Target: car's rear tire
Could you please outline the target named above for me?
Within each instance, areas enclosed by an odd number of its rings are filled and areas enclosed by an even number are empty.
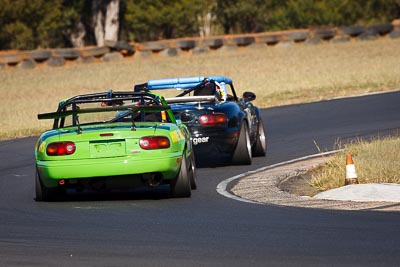
[[[197,188],[197,181],[196,183],[197,177],[196,170],[195,159],[193,151],[192,151],[190,159],[189,169],[188,173],[190,181],[191,188],[192,190],[196,190]]]
[[[253,156],[258,157],[265,156],[266,154],[267,145],[266,141],[265,130],[262,121],[260,117],[258,128],[256,140],[252,148],[252,154]]]
[[[63,190],[56,188],[48,188],[43,185],[41,181],[40,176],[36,168],[35,183],[35,190],[36,195],[35,200],[38,201],[53,201],[58,199],[62,199],[62,196],[63,198],[65,192]]]
[[[191,195],[191,191],[190,178],[188,174],[187,164],[187,160],[185,154],[183,152],[182,159],[180,170],[176,178],[172,181],[171,182],[171,196],[175,198],[179,198],[190,197]]]
[[[238,143],[237,144],[233,155],[232,162],[235,165],[250,165],[252,162],[252,154],[250,141],[247,123],[243,120],[239,135]]]

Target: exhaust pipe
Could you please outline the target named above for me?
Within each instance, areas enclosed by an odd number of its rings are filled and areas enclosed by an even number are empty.
[[[144,174],[144,177],[143,175],[144,180],[150,188],[151,187],[155,187],[161,184],[163,178],[161,174],[157,173],[152,173],[148,174]]]

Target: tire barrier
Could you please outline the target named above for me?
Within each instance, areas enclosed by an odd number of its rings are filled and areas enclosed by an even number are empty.
[[[275,45],[281,41],[285,41],[285,39],[286,39],[284,35],[278,33],[274,33],[270,34],[271,33],[265,33],[267,34],[262,34],[255,37],[255,41],[259,43],[264,43],[270,46],[271,46]]]
[[[46,62],[48,66],[55,67],[59,67],[65,65],[66,61],[63,57],[59,56],[53,56],[46,61]]]
[[[333,39],[336,35],[337,30],[332,28],[333,29],[326,28],[328,29],[315,29],[311,31],[311,36],[315,38],[319,38],[323,40],[328,40]]]
[[[386,35],[393,31],[394,27],[392,24],[375,24],[377,25],[372,25],[366,28],[369,30],[369,31],[382,36]]]
[[[25,59],[21,61],[17,64],[17,66],[18,68],[23,69],[32,69],[36,67],[36,62],[32,59]]]
[[[81,57],[101,57],[106,54],[110,52],[110,50],[108,47],[104,46],[102,47],[90,47],[86,48],[81,51]]]
[[[247,46],[253,43],[254,43],[255,39],[253,36],[246,36],[244,37],[233,37],[232,39],[232,43],[239,47],[243,46]]]
[[[310,34],[309,30],[297,30],[299,31],[287,32],[282,35],[289,40],[292,41],[296,42],[305,42],[309,37],[310,39]]]
[[[83,63],[83,64],[87,63],[91,63],[95,62],[95,57],[93,56],[82,56],[78,58],[77,61],[79,63]]]
[[[169,43],[167,41],[163,40],[161,41],[153,41],[141,43],[138,46],[138,50],[141,51],[150,51],[156,53],[168,48],[169,47]]]
[[[210,50],[211,49],[207,46],[197,46],[193,48],[192,53],[194,55],[205,54],[209,52]]]
[[[218,49],[224,45],[225,43],[224,38],[206,38],[202,40],[201,45],[206,46],[204,47],[209,47],[209,48],[214,50]]]
[[[123,57],[123,55],[121,53],[117,52],[111,52],[106,54],[105,54],[102,59],[105,62],[120,61]]]
[[[33,50],[31,51],[27,51],[26,54],[29,57],[39,63],[43,62],[49,59],[52,55],[52,51],[48,50]]]
[[[305,42],[305,44],[310,45],[316,45],[321,43],[322,42],[322,38],[318,37],[310,37],[312,38],[308,38]]]
[[[156,55],[168,56],[173,57],[183,55],[198,55],[212,52],[218,50],[234,51],[240,47],[251,47],[260,48],[272,46],[288,46],[300,43],[308,45],[315,45],[329,42],[332,43],[341,43],[353,41],[357,41],[374,40],[381,37],[400,38],[400,20],[395,20],[391,23],[387,23],[365,26],[357,25],[341,27],[329,27],[271,32],[204,37],[192,37],[135,43],[129,43],[125,41],[105,41],[105,45],[101,47],[91,47],[36,50],[26,51],[0,51],[0,70],[17,68],[26,69],[30,69],[34,68],[38,65],[45,64],[52,67],[64,66],[67,61],[85,64],[96,62],[108,62],[117,61],[125,59],[146,58]]]
[[[335,37],[330,41],[335,44],[338,43],[342,43],[349,42],[351,41],[351,37],[347,36],[337,36]]]
[[[106,40],[105,42],[105,46],[109,48],[112,52],[116,51],[126,56],[130,56],[134,54],[135,50],[135,48],[132,44],[131,46],[127,41],[112,41]]]
[[[52,56],[58,57],[62,57],[67,60],[74,60],[78,58],[81,54],[81,51],[76,49],[56,49],[54,50],[53,51]]]
[[[17,54],[8,54],[0,55],[0,63],[11,65],[15,65],[22,61],[24,57],[23,53],[19,53]]]
[[[169,56],[174,57],[180,55],[181,49],[177,48],[173,48],[175,47],[172,48],[168,48],[158,53],[161,55],[165,56]]]
[[[197,45],[197,44],[196,40],[178,40],[174,42],[175,48],[181,49],[185,51],[188,51],[196,47]]]
[[[395,38],[400,38],[400,30],[398,31],[394,31],[389,34],[390,37],[394,39]]]
[[[342,34],[347,35],[351,37],[356,37],[365,32],[366,28],[364,26],[360,26],[354,25],[356,26],[341,27],[340,29],[342,33]]]

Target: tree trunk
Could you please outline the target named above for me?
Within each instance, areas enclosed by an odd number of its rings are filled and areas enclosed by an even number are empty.
[[[119,20],[119,0],[111,0],[107,6],[106,16],[105,23],[105,35],[104,39],[108,41],[114,41],[114,42],[118,41]]]
[[[105,40],[114,42],[118,42],[119,20],[119,0],[92,0],[93,23],[93,27],[97,46],[105,46]]]
[[[92,5],[93,18],[93,22],[94,28],[93,26],[95,38],[96,40],[97,46],[104,46],[104,26],[103,28],[104,21],[103,16],[102,5],[104,1],[100,0],[93,0]]]
[[[85,46],[84,39],[86,32],[85,28],[82,22],[79,22],[77,27],[77,31],[78,32],[69,34],[69,38],[74,48],[75,47],[83,47]]]
[[[201,8],[198,13],[197,19],[199,26],[199,31],[200,37],[205,37],[213,35],[214,31],[214,27],[216,19],[215,12],[212,10],[216,10],[218,6],[218,1],[212,0],[203,0],[201,6],[200,5]]]
[[[207,12],[209,13],[199,15],[198,17],[199,27],[199,31],[200,37],[206,37],[212,35],[213,16],[212,16],[211,12]]]

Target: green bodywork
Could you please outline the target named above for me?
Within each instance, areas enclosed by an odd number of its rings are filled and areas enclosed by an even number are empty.
[[[132,179],[148,174],[154,174],[161,175],[163,181],[167,182],[176,178],[180,169],[182,157],[188,157],[191,152],[190,134],[183,124],[176,121],[170,109],[166,109],[167,104],[163,98],[159,96],[161,100],[162,108],[155,107],[153,111],[165,110],[169,117],[168,122],[130,122],[115,122],[86,124],[59,128],[55,127],[51,130],[44,132],[39,138],[36,144],[35,150],[36,166],[42,185],[48,188],[56,188],[60,179],[71,180],[105,177],[132,176]],[[134,111],[149,110],[149,108],[133,107],[134,104],[114,107],[107,107],[74,111],[39,114],[40,119],[58,119],[82,113],[93,113],[107,111]],[[139,139],[145,136],[166,136],[170,142],[170,148],[146,150],[139,147]],[[68,141],[75,143],[76,150],[74,154],[60,156],[48,156],[45,150],[50,143]]]

